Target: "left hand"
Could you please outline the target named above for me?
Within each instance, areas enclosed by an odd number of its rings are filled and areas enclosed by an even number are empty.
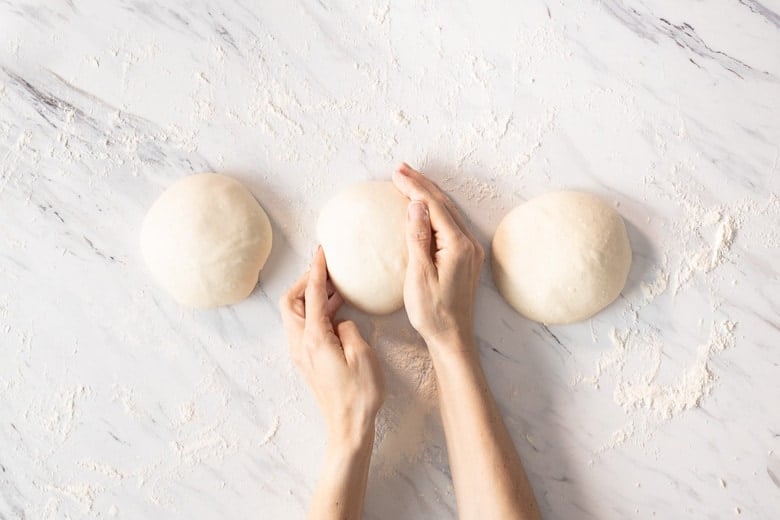
[[[310,271],[302,276],[280,300],[281,313],[290,344],[290,351],[293,362],[306,379],[317,400],[326,420],[330,442],[345,443],[354,446],[362,442],[369,436],[373,439],[375,417],[385,397],[380,367],[375,352],[363,339],[353,321],[334,322],[334,316],[344,301],[327,280],[327,269],[323,249],[319,247],[314,257]]]

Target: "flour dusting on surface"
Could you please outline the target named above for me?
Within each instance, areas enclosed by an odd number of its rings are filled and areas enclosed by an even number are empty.
[[[780,246],[779,157],[775,93],[778,77],[773,12],[733,1],[717,12],[681,2],[663,8],[618,2],[475,4],[416,2],[413,9],[389,2],[221,2],[219,10],[197,3],[151,2],[7,2],[0,6],[0,208],[0,390],[5,398],[0,425],[0,518],[228,518],[304,516],[327,441],[316,402],[290,363],[275,301],[310,261],[318,209],[339,187],[364,179],[387,179],[400,160],[419,168],[451,194],[484,246],[501,217],[520,201],[553,189],[583,189],[619,203],[637,253],[631,282],[614,306],[580,327],[545,330],[511,313],[484,275],[479,290],[479,348],[491,386],[539,496],[546,518],[667,516],[682,508],[712,517],[736,511],[734,501],[718,505],[718,477],[728,478],[728,492],[742,495],[738,510],[753,518],[780,481],[777,455],[767,454],[775,375],[762,364],[773,355],[777,250]],[[274,249],[254,295],[237,306],[200,312],[181,310],[152,285],[137,252],[137,228],[154,197],[183,174],[216,170],[244,181],[274,222]],[[422,518],[455,516],[455,504],[438,415],[435,378],[427,351],[405,318],[364,318],[385,373],[387,398],[378,420],[367,517]],[[749,428],[738,463],[705,443],[689,449],[690,468],[658,472],[698,430],[699,419],[712,420],[712,437]],[[679,507],[664,510],[644,480],[660,476],[678,491]],[[726,390],[758,391],[745,416]],[[615,488],[592,501],[599,481]],[[595,453],[604,464],[584,464]]]
[[[377,469],[385,476],[394,476],[405,466],[420,462],[428,445],[429,420],[437,409],[437,387],[431,359],[426,347],[417,334],[407,326],[393,326],[380,319],[375,319],[371,343],[376,346],[384,368],[386,399],[377,419],[377,435],[375,449]]]
[[[737,322],[727,319],[716,319],[717,311],[724,301],[717,283],[723,281],[718,269],[726,264],[737,262],[741,253],[733,250],[741,233],[752,239],[746,247],[772,247],[776,229],[768,228],[757,238],[742,230],[743,225],[753,232],[759,224],[747,225],[755,218],[780,219],[773,193],[764,205],[752,199],[737,201],[730,205],[705,206],[695,190],[687,188],[681,183],[671,183],[674,200],[682,210],[683,218],[668,227],[670,232],[660,246],[659,261],[651,272],[651,280],[639,282],[639,296],[627,300],[627,307],[623,313],[624,327],[612,327],[609,337],[612,348],[602,355],[591,376],[578,375],[574,384],[587,383],[597,389],[602,387],[606,378],[614,383],[613,399],[628,419],[624,426],[613,432],[609,440],[597,449],[596,454],[619,447],[631,439],[643,446],[662,425],[691,410],[699,408],[713,391],[718,377],[711,367],[712,360],[722,351],[736,345]],[[709,336],[701,339],[698,347],[670,344],[662,338],[662,331],[642,319],[645,313],[653,310],[660,298],[672,298],[671,302],[703,287],[709,295],[709,308],[700,308],[699,325],[710,322]],[[682,350],[692,352],[692,359],[682,366],[673,369],[674,375],[663,380],[661,376],[670,352]],[[679,325],[690,327],[695,324],[686,322]],[[647,184],[657,188],[655,179]],[[666,191],[658,190],[663,197]]]

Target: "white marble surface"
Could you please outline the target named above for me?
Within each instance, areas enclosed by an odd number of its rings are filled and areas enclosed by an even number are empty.
[[[400,159],[422,168],[453,195],[486,243],[502,215],[521,200],[556,187],[590,190],[615,203],[627,220],[635,254],[628,286],[618,302],[586,324],[545,328],[518,317],[500,300],[486,266],[478,298],[477,329],[484,366],[547,518],[780,518],[780,158],[780,4],[775,0],[516,2],[295,2],[42,1],[0,0],[0,518],[301,518],[310,497],[323,451],[323,427],[314,402],[289,361],[275,301],[309,261],[317,210],[338,187],[362,178],[386,178]],[[145,209],[164,188],[182,175],[212,169],[244,180],[274,220],[273,254],[251,299],[229,308],[194,312],[180,308],[153,285],[139,257],[136,238]],[[367,496],[366,518],[446,518],[454,516],[454,498],[426,360],[402,315],[379,319],[356,317],[384,358],[389,390]]]

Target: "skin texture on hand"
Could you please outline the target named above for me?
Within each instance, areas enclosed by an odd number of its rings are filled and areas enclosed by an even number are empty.
[[[473,304],[480,271],[485,258],[484,249],[469,231],[454,204],[435,184],[404,163],[393,173],[393,181],[397,188],[412,201],[409,206],[407,225],[407,242],[409,258],[404,289],[404,302],[411,324],[430,345],[436,338],[457,337],[466,339],[473,336]]]
[[[516,451],[482,371],[473,335],[473,306],[479,273],[485,252],[471,234],[451,200],[419,172],[402,163],[392,177],[399,190],[411,199],[407,223],[408,264],[403,297],[410,321],[429,346],[438,383],[440,406],[460,518],[539,519],[538,507]],[[289,339],[292,359],[306,379],[321,408],[328,428],[328,446],[324,467],[313,498],[309,519],[356,519],[361,517],[374,435],[375,418],[383,399],[383,386],[377,359],[352,322],[334,323],[334,317],[343,301],[328,281],[324,255],[320,247],[315,255],[310,272],[305,274],[280,301],[283,319]]]
[[[539,519],[540,515],[531,487],[489,387],[480,363],[473,331],[473,306],[480,268],[484,260],[484,250],[470,233],[454,204],[436,185],[406,164],[401,164],[393,174],[393,182],[402,193],[411,199],[407,220],[407,243],[409,254],[404,290],[404,300],[409,320],[428,345],[437,379],[440,409],[460,518]]]
[[[322,249],[318,248],[312,263],[311,270],[300,278],[280,301],[282,317],[289,340],[292,360],[305,378],[317,401],[327,424],[328,442],[325,465],[312,502],[309,518],[342,518],[357,519],[361,516],[375,429],[375,417],[383,401],[384,393],[380,367],[373,349],[365,342],[354,323],[350,321],[334,322],[334,316],[344,301],[327,281],[327,267]]]

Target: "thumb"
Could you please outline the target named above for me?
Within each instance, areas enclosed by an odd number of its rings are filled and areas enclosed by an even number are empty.
[[[411,201],[408,207],[407,218],[406,235],[408,254],[408,268],[420,274],[427,271],[432,263],[430,247],[431,249],[432,232],[429,213],[426,204],[420,201]]]

